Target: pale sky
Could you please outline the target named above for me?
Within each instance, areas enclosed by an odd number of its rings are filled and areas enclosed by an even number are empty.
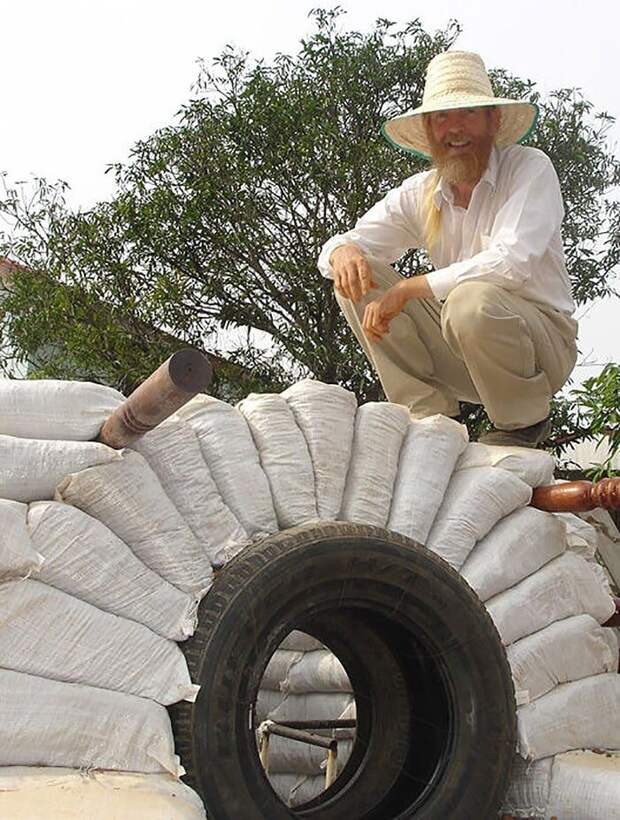
[[[172,121],[176,111],[186,101],[197,74],[197,58],[212,59],[229,43],[269,59],[276,51],[296,52],[299,39],[312,29],[307,12],[314,6],[333,7],[336,3],[313,0],[306,2],[229,0],[220,4],[191,0],[107,0],[97,3],[74,0],[0,0],[2,103],[4,118],[0,132],[0,168],[13,181],[37,175],[71,184],[70,204],[83,209],[113,194],[113,179],[103,174],[108,163],[125,160],[133,143]],[[542,90],[578,86],[596,106],[620,118],[619,4],[613,0],[546,0],[520,0],[511,4],[490,0],[427,0],[423,2],[343,0],[338,4],[349,11],[341,25],[366,31],[379,15],[403,24],[418,15],[429,31],[444,26],[452,17],[460,21],[464,30],[456,45],[480,53],[489,68],[502,67],[519,76],[534,79]],[[591,361],[620,361],[617,324],[620,313],[620,298],[613,298],[579,311],[581,352]],[[620,153],[620,123],[609,134]],[[576,373],[578,380],[594,372],[582,366]]]

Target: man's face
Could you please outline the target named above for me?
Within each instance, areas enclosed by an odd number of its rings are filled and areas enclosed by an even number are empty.
[[[499,109],[486,107],[473,107],[434,112],[425,117],[426,128],[431,148],[432,157],[442,177],[451,183],[476,184],[487,167],[488,161],[500,123]]]

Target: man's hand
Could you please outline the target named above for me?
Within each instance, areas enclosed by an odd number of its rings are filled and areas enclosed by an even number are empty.
[[[369,339],[374,342],[380,341],[389,330],[389,326],[392,320],[401,313],[406,303],[412,298],[428,298],[432,296],[432,292],[424,275],[403,280],[386,291],[382,296],[368,304],[365,309],[362,326]]]
[[[334,280],[334,286],[341,296],[357,302],[373,288],[377,287],[372,275],[372,270],[358,247],[352,243],[338,246],[332,253],[330,259]]]

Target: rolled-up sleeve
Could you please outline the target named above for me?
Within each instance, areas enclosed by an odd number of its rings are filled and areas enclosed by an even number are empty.
[[[560,228],[564,214],[561,192],[557,175],[549,159],[541,153],[527,157],[526,167],[513,169],[514,185],[506,201],[498,211],[493,223],[486,248],[467,259],[456,262],[427,274],[427,280],[435,297],[442,300],[462,281],[479,280],[497,284],[508,290],[520,289],[536,271],[537,264],[549,249],[553,238]]]
[[[332,279],[332,272],[329,260],[332,253],[340,245],[351,243],[356,244],[365,256],[373,257],[390,264],[396,261],[409,249],[421,247],[423,242],[419,213],[419,183],[416,178],[410,178],[399,187],[392,190],[359,219],[353,229],[345,233],[336,235],[326,242],[321,251],[318,261],[318,266],[322,275]]]

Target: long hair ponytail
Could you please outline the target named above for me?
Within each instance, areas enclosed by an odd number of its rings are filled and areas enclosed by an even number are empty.
[[[424,239],[428,251],[431,251],[438,239],[441,226],[441,208],[436,205],[435,198],[440,182],[439,173],[437,169],[433,169],[429,175],[425,189],[422,205]]]

